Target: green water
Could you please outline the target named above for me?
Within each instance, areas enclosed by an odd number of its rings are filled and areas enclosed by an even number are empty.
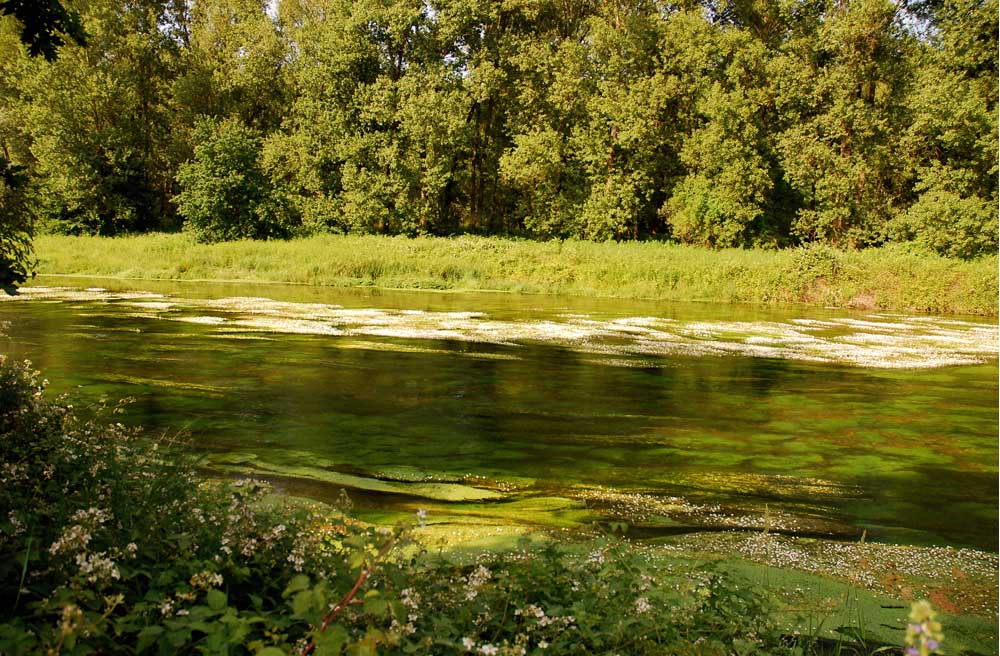
[[[333,500],[345,488],[361,515],[385,520],[426,508],[433,523],[573,529],[600,519],[626,519],[637,537],[743,527],[856,540],[865,529],[870,540],[998,549],[996,326],[977,319],[939,321],[808,309],[785,310],[480,294],[437,294],[242,285],[119,283],[46,278],[37,284],[108,287],[110,292],[50,291],[0,303],[0,351],[30,359],[61,390],[82,399],[134,397],[126,416],[156,434],[186,435],[214,473],[263,476],[292,493]]]

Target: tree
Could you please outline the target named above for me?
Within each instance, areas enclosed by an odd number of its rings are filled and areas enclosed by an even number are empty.
[[[27,189],[27,178],[22,167],[12,165],[4,158],[0,158],[0,287],[7,290],[24,282],[33,270],[32,256],[33,218],[28,206]]]
[[[179,44],[173,33],[173,0],[140,0],[123,4],[114,0],[96,0],[87,4],[82,18],[89,35],[87,47],[63,47],[57,62],[33,64],[20,83],[26,102],[19,110],[21,122],[31,138],[32,170],[42,191],[38,214],[49,229],[73,233],[113,234],[161,229],[172,225],[171,180],[176,163],[171,160],[171,137],[168,106],[170,85],[176,73]]]
[[[786,127],[779,137],[778,146],[785,177],[803,201],[792,226],[795,235],[803,241],[822,241],[844,247],[861,247],[884,242],[887,221],[894,215],[909,182],[907,172],[899,166],[895,151],[903,127],[908,121],[903,100],[909,76],[907,53],[911,40],[901,28],[896,5],[888,0],[856,0],[826,4],[826,9],[808,29],[789,41],[774,68]]]
[[[712,247],[728,247],[780,243],[787,238],[788,209],[782,196],[781,175],[774,140],[777,117],[773,109],[773,89],[769,83],[767,45],[746,30],[706,31],[698,48],[711,54],[715,64],[699,72],[692,84],[697,93],[692,121],[696,128],[684,135],[680,156],[687,173],[673,189],[671,197],[661,210],[673,237],[683,242]]]
[[[2,136],[2,152],[0,156],[0,285],[7,291],[26,280],[29,274],[33,275],[32,244],[34,217],[28,199],[28,178],[25,167],[12,162],[6,138],[8,130],[4,129]],[[19,22],[19,37],[31,56],[42,56],[50,61],[56,58],[57,48],[65,43],[63,36],[67,35],[80,45],[85,44],[85,36],[77,14],[66,10],[59,0],[5,0],[0,3],[0,15],[11,15]],[[17,91],[0,82],[5,98],[13,98]],[[19,54],[9,42],[3,49],[9,51],[12,59],[17,59]]]
[[[176,178],[182,191],[174,198],[180,213],[186,220],[185,227],[193,232],[200,241],[212,242],[240,239],[286,238],[294,225],[282,193],[273,184],[261,164],[262,139],[258,131],[244,125],[236,118],[221,120],[202,118],[195,131],[195,151],[193,160],[181,166]]]
[[[2,0],[0,4],[0,15],[11,15],[20,23],[21,40],[27,47],[29,54],[33,56],[41,56],[50,61],[55,60],[58,48],[64,44],[67,36],[80,45],[85,45],[86,36],[77,13],[66,9],[60,0]]]
[[[912,119],[901,142],[900,154],[905,166],[916,178],[909,207],[903,208],[890,224],[889,235],[896,241],[913,241],[944,255],[967,258],[998,251],[998,212],[997,91],[998,67],[996,50],[998,14],[996,0],[959,0],[941,6],[936,13],[937,34],[914,56],[917,64],[916,82],[908,96],[907,103]]]
[[[264,0],[197,0],[192,2],[187,25],[187,43],[181,54],[180,73],[173,87],[173,101],[177,127],[186,132],[193,130],[198,116],[237,117],[245,124],[266,133],[276,130],[288,112],[291,99],[291,87],[288,76],[290,45],[277,24],[268,14]]]
[[[586,44],[588,69],[585,74],[591,88],[586,101],[586,119],[575,129],[572,139],[588,180],[588,195],[581,208],[582,236],[593,239],[638,239],[655,229],[658,209],[663,201],[663,183],[675,172],[676,152],[671,146],[669,133],[675,130],[672,104],[674,90],[663,75],[667,63],[662,41],[665,25],[654,3],[643,0],[616,0],[602,4],[597,14],[588,20]]]

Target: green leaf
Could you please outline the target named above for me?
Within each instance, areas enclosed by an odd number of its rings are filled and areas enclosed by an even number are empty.
[[[372,596],[365,599],[363,607],[365,613],[369,614],[375,617],[383,617],[387,614],[389,603],[384,599],[378,596]]]
[[[299,574],[292,578],[292,579],[282,594],[282,598],[287,598],[296,593],[309,588],[311,582],[309,577],[303,574]]]
[[[215,611],[220,611],[227,606],[227,594],[219,590],[213,589],[208,591],[207,596],[207,601],[210,608]]]
[[[138,633],[137,640],[136,651],[139,652],[143,651],[155,642],[158,637],[165,631],[161,626],[147,626]]]
[[[314,597],[311,591],[307,590],[296,593],[292,601],[292,609],[294,614],[298,616],[304,616],[312,610]]]
[[[278,648],[273,646],[269,646],[262,649],[256,652],[257,656],[286,656],[286,652]]]
[[[348,564],[351,569],[360,569],[364,563],[366,559],[366,554],[362,551],[355,551],[350,554],[347,560],[348,560]]]
[[[316,634],[314,639],[316,644],[315,654],[318,656],[335,656],[340,654],[348,639],[347,631],[341,625],[331,625],[322,633]]]

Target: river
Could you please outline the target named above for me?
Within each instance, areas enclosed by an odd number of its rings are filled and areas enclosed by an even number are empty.
[[[131,397],[125,416],[155,439],[183,439],[202,457],[207,472],[265,477],[290,493],[336,501],[345,489],[360,517],[393,522],[422,508],[438,525],[575,529],[599,520],[623,520],[636,538],[736,529],[854,540],[965,547],[998,550],[998,381],[996,320],[971,317],[934,318],[810,308],[769,308],[495,294],[438,293],[234,284],[133,282],[44,277],[0,304],[0,352],[31,360],[52,383],[53,392],[68,392],[80,403]]]

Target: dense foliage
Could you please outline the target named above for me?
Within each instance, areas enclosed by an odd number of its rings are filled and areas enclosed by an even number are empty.
[[[261,481],[211,482],[197,476],[191,463],[108,417],[46,397],[37,375],[25,364],[0,360],[0,645],[2,654],[178,653],[337,654],[411,653],[507,655],[589,653],[805,654],[817,645],[810,636],[781,636],[766,598],[731,574],[681,561],[651,558],[649,553],[618,540],[603,539],[581,547],[548,547],[485,555],[463,563],[432,558],[406,542],[406,531],[368,527],[330,508],[309,506],[270,494]]]
[[[478,233],[602,239],[666,238],[713,247],[825,243],[846,248],[909,240],[949,256],[970,257],[997,249],[997,0],[850,0],[523,1],[447,0],[194,0],[73,0],[88,41],[64,43],[55,62],[29,58],[11,18],[0,21],[0,140],[6,157],[29,172],[38,189],[32,208],[51,230],[107,234],[177,228],[184,220],[204,239],[256,238],[322,230],[400,234]]]
[[[27,178],[22,167],[12,165],[5,159],[0,156],[0,286],[6,287],[23,283],[31,272],[33,223],[28,201]]]
[[[186,226],[204,241],[224,241],[245,238],[283,237],[288,235],[287,207],[260,166],[261,139],[254,130],[235,120],[227,120],[221,123],[206,119],[195,129],[194,161],[181,165],[177,178],[183,191],[174,198],[180,211],[186,218]]]

